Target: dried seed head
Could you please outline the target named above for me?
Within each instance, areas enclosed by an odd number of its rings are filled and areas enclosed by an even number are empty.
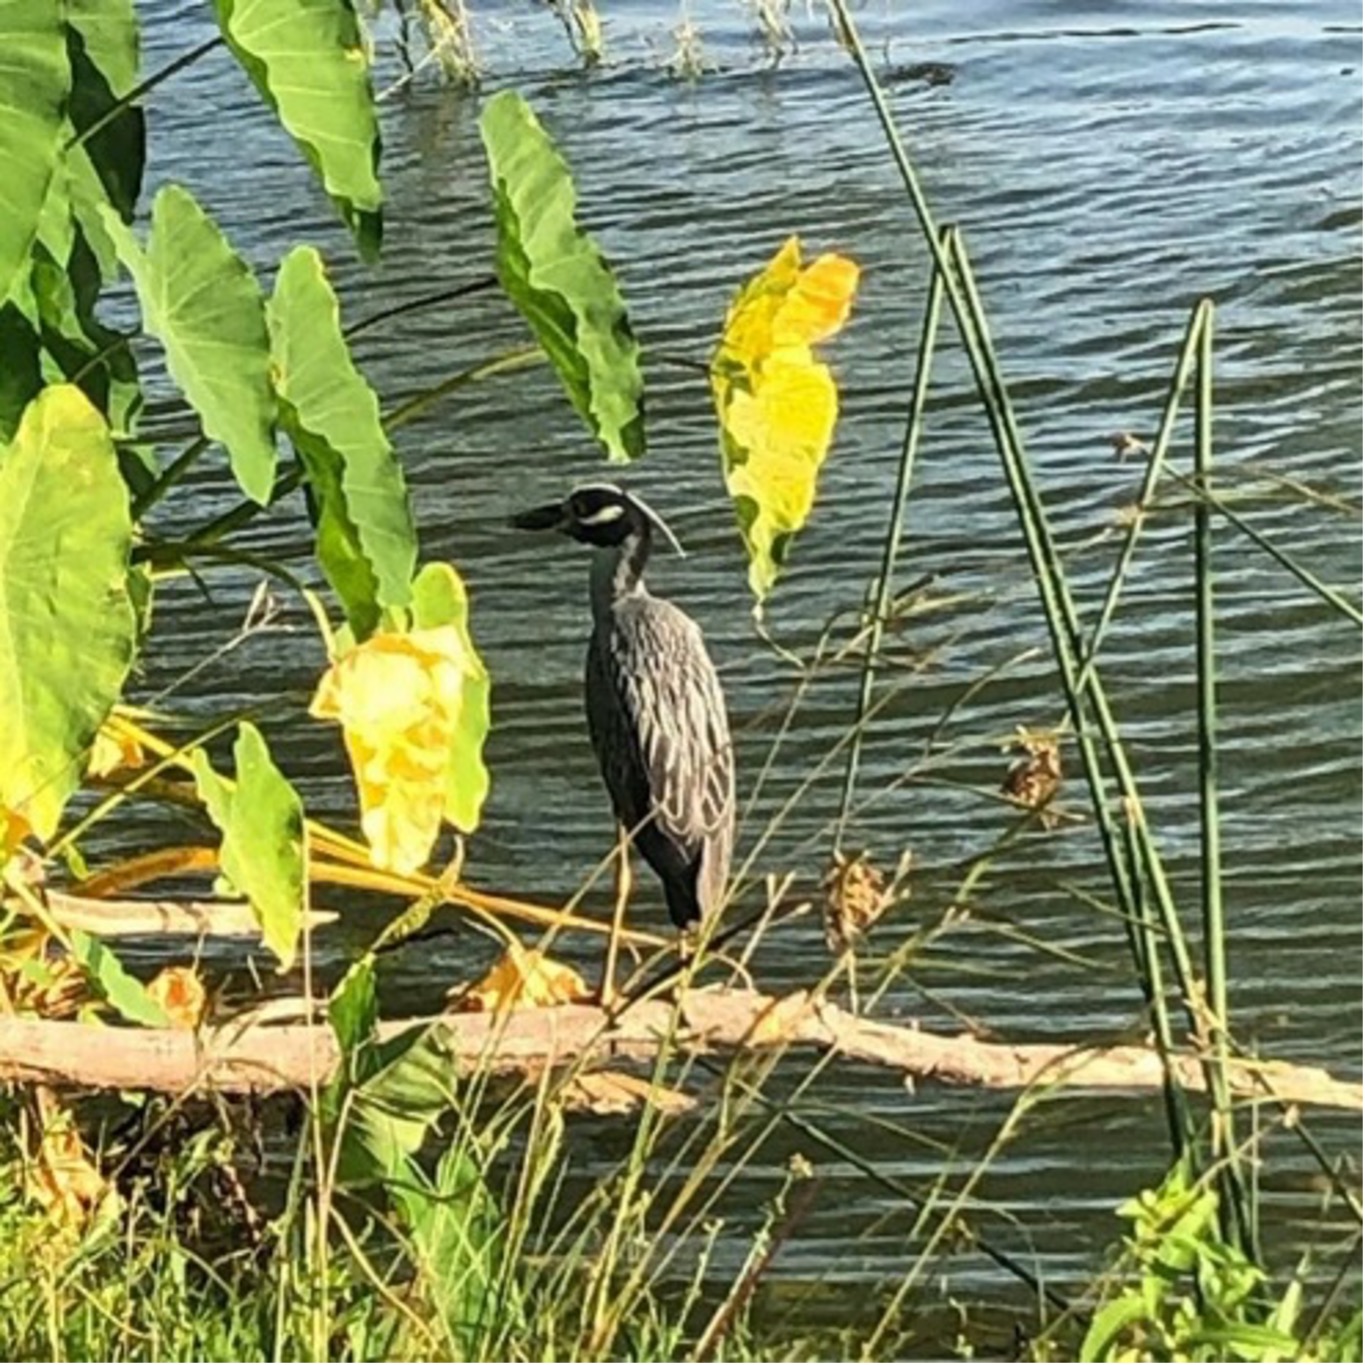
[[[853,855],[836,851],[824,878],[826,942],[831,952],[837,954],[844,952],[862,936],[903,894],[903,882],[908,875],[910,860],[907,853],[889,883],[883,871],[874,865],[866,851]]]
[[[1015,804],[1027,809],[1043,812],[1054,799],[1062,783],[1062,768],[1059,743],[1055,732],[1029,730],[1020,726],[1010,747],[1021,754],[1010,767],[1000,788]],[[1049,829],[1053,822],[1045,817]]]

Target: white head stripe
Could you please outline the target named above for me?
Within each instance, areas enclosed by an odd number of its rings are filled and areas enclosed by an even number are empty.
[[[678,555],[684,556],[685,552],[667,524],[638,494],[628,493],[618,485],[609,483],[592,483],[580,485],[573,490],[575,494],[588,493],[604,493],[624,499],[635,505],[659,531]],[[620,503],[610,503],[589,517],[579,519],[581,524],[587,526],[608,524],[620,518],[625,513]]]

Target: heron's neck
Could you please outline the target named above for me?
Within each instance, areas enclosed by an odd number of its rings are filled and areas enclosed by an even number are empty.
[[[599,620],[606,615],[614,604],[624,598],[644,591],[643,576],[650,552],[650,532],[646,527],[631,534],[618,546],[594,549],[591,572],[591,594],[594,618]]]

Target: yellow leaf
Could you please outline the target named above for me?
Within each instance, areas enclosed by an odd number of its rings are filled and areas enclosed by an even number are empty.
[[[87,764],[88,775],[95,777],[105,777],[121,769],[137,770],[146,764],[146,755],[136,735],[128,730],[111,718],[98,730]]]
[[[519,1008],[542,1007],[576,1002],[591,998],[591,993],[583,979],[575,970],[554,960],[538,949],[528,950],[514,943],[482,979],[461,996],[460,1007],[471,1012],[499,1012]]]
[[[623,1072],[600,1071],[584,1073],[570,1079],[566,1089],[565,1098],[570,1108],[586,1110],[598,1114],[630,1113],[646,1104],[662,1113],[671,1115],[686,1112],[695,1106],[695,1101],[687,1094]]]
[[[11,810],[0,803],[0,865],[6,863],[19,847],[22,842],[32,834],[32,827],[26,814],[21,811]]]
[[[118,1199],[115,1191],[88,1156],[73,1116],[45,1087],[39,1087],[35,1109],[36,1148],[24,1164],[24,1182],[27,1195],[42,1206],[59,1229],[73,1233],[108,1199]]]
[[[859,267],[849,259],[835,254],[825,254],[804,269],[783,300],[774,323],[774,347],[810,346],[831,338],[846,324],[859,280]]]
[[[798,238],[791,237],[766,267],[742,289],[729,311],[712,367],[712,391],[721,428],[722,463],[750,560],[750,584],[759,608],[774,584],[793,535],[805,524],[814,502],[817,475],[830,447],[838,415],[838,390],[828,367],[816,360],[810,347],[833,336],[846,322],[857,287],[860,267],[847,258],[828,253],[802,268]]]
[[[405,633],[379,633],[342,655],[325,672],[310,708],[312,716],[340,722],[359,793],[362,825],[374,865],[407,875],[426,862],[446,810],[448,766],[460,725],[464,680],[480,667],[453,624]]]
[[[45,928],[35,925],[30,927],[14,928],[0,940],[0,1012],[33,1016],[54,1020],[74,1017],[92,999],[85,972],[72,957],[54,955],[52,937]]]
[[[201,979],[191,966],[165,967],[148,983],[147,993],[162,1009],[169,1019],[171,1028],[188,1031],[195,1030],[203,1020],[207,1004],[207,994]]]

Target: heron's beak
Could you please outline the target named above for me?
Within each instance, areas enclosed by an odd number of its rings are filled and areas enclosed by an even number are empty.
[[[568,519],[565,506],[562,502],[555,502],[515,514],[509,518],[509,526],[514,529],[529,531],[563,530],[567,525]]]

